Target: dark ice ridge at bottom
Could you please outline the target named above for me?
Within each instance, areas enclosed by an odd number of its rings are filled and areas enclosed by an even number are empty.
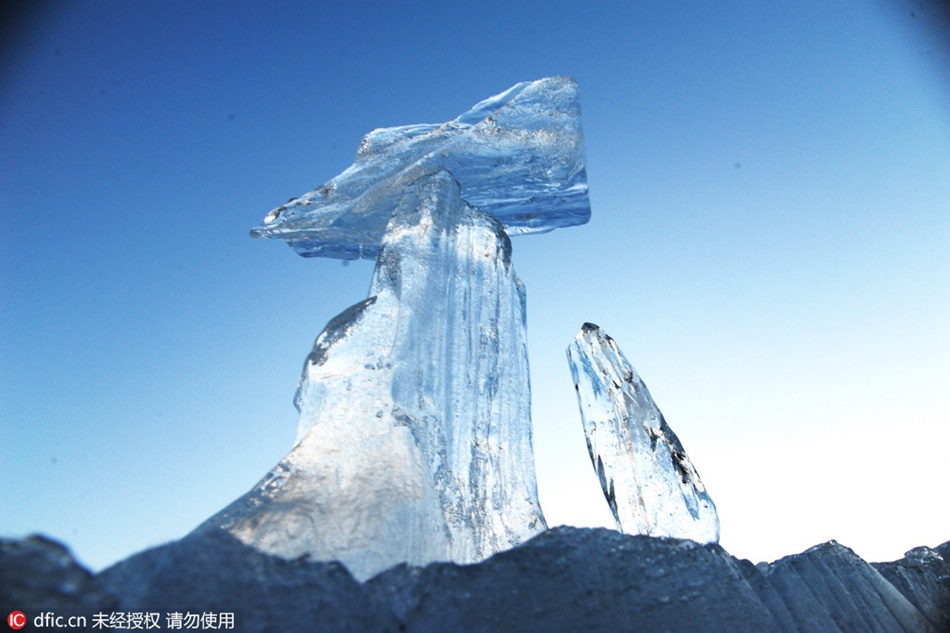
[[[474,565],[435,563],[420,569],[399,565],[360,585],[339,563],[289,560],[262,554],[223,532],[202,533],[137,554],[95,575],[80,567],[63,546],[42,537],[0,541],[0,607],[6,609],[112,611],[238,611],[237,630],[252,631],[705,631],[950,631],[950,541],[934,549],[918,547],[898,562],[870,564],[834,540],[767,565],[736,559],[717,545],[703,545],[687,540],[621,534],[612,530],[558,527],[543,533],[524,544]]]

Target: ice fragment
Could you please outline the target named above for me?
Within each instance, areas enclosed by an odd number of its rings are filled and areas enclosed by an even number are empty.
[[[618,526],[624,533],[687,538],[703,543],[716,543],[719,538],[719,521],[716,508],[678,438],[667,424],[645,385],[612,338],[595,325],[586,323],[568,348],[567,352],[591,460]]]
[[[363,139],[353,164],[339,175],[315,189],[271,211],[251,235],[286,240],[300,255],[349,259],[377,257],[389,217],[406,187],[422,176],[446,169],[459,182],[463,199],[498,220],[509,235],[540,232],[586,223],[590,216],[577,85],[570,77],[552,77],[532,82],[524,82],[479,103],[465,113],[444,124],[423,124],[373,130]]]

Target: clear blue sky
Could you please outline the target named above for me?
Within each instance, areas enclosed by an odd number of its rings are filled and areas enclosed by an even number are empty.
[[[64,2],[4,30],[0,86],[0,535],[41,532],[68,542],[81,560],[97,569],[143,548],[178,538],[252,486],[291,446],[297,421],[291,401],[305,355],[327,320],[366,295],[372,263],[301,259],[280,243],[252,240],[247,233],[270,209],[348,167],[363,134],[376,127],[446,120],[519,81],[567,73],[581,84],[593,218],[587,226],[514,239],[514,264],[527,285],[536,455],[541,499],[550,524],[611,524],[589,462],[563,350],[584,321],[597,322],[618,340],[689,452],[719,508],[724,546],[736,556],[768,561],[834,537],[870,560],[897,559],[908,547],[950,540],[945,458],[950,436],[950,62],[946,17],[934,2],[516,2]]]

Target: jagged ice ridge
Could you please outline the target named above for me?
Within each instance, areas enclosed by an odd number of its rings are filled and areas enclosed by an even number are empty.
[[[706,631],[800,633],[882,632],[933,633],[950,629],[950,544],[912,549],[902,561],[868,564],[846,547],[832,541],[768,564],[736,559],[716,544],[701,545],[689,540],[624,535],[612,530],[557,527],[476,565],[432,564],[420,569],[400,565],[359,584],[338,563],[292,560],[265,555],[223,533],[199,534],[137,554],[95,575],[80,566],[63,546],[38,536],[14,541],[0,539],[0,605],[86,614],[115,612],[234,611],[237,604],[236,631],[396,632],[519,631],[552,633],[586,631]]]

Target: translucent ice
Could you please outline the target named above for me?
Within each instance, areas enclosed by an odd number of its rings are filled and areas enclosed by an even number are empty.
[[[420,565],[434,561],[474,562],[518,544],[546,528],[537,498],[532,447],[524,290],[510,263],[510,242],[498,220],[461,200],[458,182],[443,170],[409,183],[386,226],[368,299],[349,308],[331,321],[317,339],[305,364],[296,398],[300,414],[296,446],[254,488],[197,529],[223,529],[260,550],[292,559],[305,554],[320,560],[340,560],[361,580],[401,562]]]
[[[405,187],[422,176],[445,169],[459,182],[463,199],[497,219],[509,235],[546,231],[586,223],[590,216],[577,85],[570,77],[554,77],[518,84],[497,96],[484,100],[448,123],[414,125],[374,130],[363,139],[353,165],[330,181],[268,213],[262,225],[250,231],[253,236],[283,239],[301,255],[349,259],[377,257],[387,222]]]
[[[666,423],[645,385],[619,349],[614,340],[595,325],[586,323],[567,350],[591,460],[618,526],[625,533],[686,538],[703,543],[719,541],[719,521],[716,509],[700,478],[677,437]]]

